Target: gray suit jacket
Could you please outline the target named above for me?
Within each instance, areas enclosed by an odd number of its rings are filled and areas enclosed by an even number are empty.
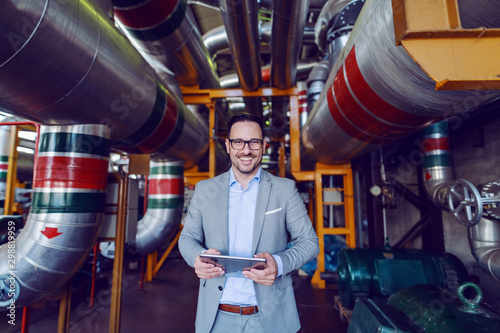
[[[296,332],[301,328],[290,274],[317,256],[319,252],[318,238],[313,228],[302,199],[295,186],[295,182],[289,179],[276,177],[262,170],[257,199],[253,238],[253,253],[268,252],[273,255],[278,255],[282,259],[284,272],[271,287],[254,283],[260,317],[267,333],[289,332]],[[195,259],[204,249],[215,248],[223,254],[228,254],[228,197],[229,171],[217,177],[199,182],[196,187],[178,244],[181,254],[190,266],[194,266]],[[196,321],[196,332],[210,332],[216,316],[225,281],[225,276],[216,278],[200,280],[199,294]],[[287,249],[289,238],[295,245]]]

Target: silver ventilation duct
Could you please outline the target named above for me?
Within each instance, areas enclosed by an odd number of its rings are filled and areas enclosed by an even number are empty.
[[[9,243],[0,246],[0,275],[2,280],[9,275],[17,281],[18,294],[14,306],[19,307],[34,303],[49,293],[62,287],[81,267],[85,261],[97,238],[105,206],[105,202],[110,149],[109,128],[102,125],[75,125],[73,126],[42,126],[33,185],[32,204],[29,217],[24,228],[17,238],[9,237]],[[10,296],[0,290],[0,302],[3,306],[10,305]],[[15,251],[15,262],[9,255]]]
[[[329,68],[329,64],[328,58],[318,63],[311,71],[307,79],[307,88],[308,111],[310,112],[319,98],[322,91],[323,91],[325,84],[330,72]]]
[[[237,70],[240,82],[243,88],[248,91],[254,91],[259,88],[262,80],[261,74],[260,53],[258,30],[258,9],[256,0],[220,0],[219,3],[221,13],[228,36],[230,51]]]
[[[184,200],[184,185],[183,178],[184,170],[182,161],[157,161],[150,161],[150,174],[148,177],[148,204],[146,213],[137,226],[137,235],[134,244],[137,251],[142,255],[151,253],[158,249],[167,242],[169,238],[178,228],[180,224],[182,216]]]
[[[295,85],[297,64],[302,44],[302,40],[309,3],[309,0],[273,0],[272,27],[271,58],[271,86],[281,89],[287,89]]]
[[[126,152],[155,154],[154,158],[184,159],[187,167],[195,165],[204,157],[208,148],[208,131],[185,106],[181,101],[170,94],[152,69],[97,5],[87,1],[84,7],[80,2],[66,1],[62,4],[56,1],[25,0],[21,4],[13,0],[0,2],[0,20],[3,30],[9,35],[0,39],[0,107],[11,114],[43,124],[80,124],[91,123],[111,126],[113,144]]]
[[[173,72],[181,85],[190,86],[198,84],[201,88],[218,88],[219,85],[215,67],[202,41],[201,36],[197,28],[184,0],[164,1],[134,1],[133,7],[128,0],[113,0],[115,16],[134,46],[138,49],[143,56],[158,73],[165,71]]]
[[[345,163],[356,157],[415,132],[433,123],[462,112],[471,111],[500,95],[500,91],[436,91],[434,82],[406,52],[403,48],[395,45],[391,0],[369,0],[365,3],[347,44],[329,76],[327,84],[301,132],[305,159],[328,164],[340,164]],[[497,5],[492,11],[499,12]]]
[[[483,270],[487,272],[500,282],[500,222],[487,219],[482,219],[478,224],[472,227],[468,228],[470,248],[472,254]]]

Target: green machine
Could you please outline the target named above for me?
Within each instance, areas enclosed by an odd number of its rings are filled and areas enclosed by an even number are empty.
[[[463,283],[468,280],[467,270],[459,259],[450,253],[431,253],[418,250],[392,250],[388,248],[382,249],[354,249],[344,248],[338,252],[338,289],[343,306],[352,308],[357,297],[370,298],[379,297],[387,297],[405,288],[415,285],[434,285],[454,291]]]
[[[456,293],[452,293],[447,289],[433,285],[417,285],[406,288],[390,296],[386,303],[369,299],[357,298],[347,333],[413,333],[421,332],[434,333],[500,333],[500,316],[481,307],[482,292],[477,285],[469,282],[460,285]],[[466,298],[464,291],[469,288],[474,289],[476,293],[473,299]]]

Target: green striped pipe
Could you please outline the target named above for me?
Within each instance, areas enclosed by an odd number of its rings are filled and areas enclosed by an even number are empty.
[[[72,126],[42,126],[40,136],[33,186],[32,205],[25,227],[15,240],[15,264],[7,260],[7,247],[0,248],[0,274],[14,273],[20,285],[20,295],[15,301],[15,306],[25,306],[33,303],[61,287],[81,268],[96,240],[104,212],[110,149],[109,128],[103,125],[76,125]]]
[[[150,162],[150,174],[148,178],[149,183],[148,190],[148,201],[146,213],[138,224],[135,245],[136,250],[142,255],[151,253],[158,249],[163,245],[167,244],[170,238],[180,225],[184,203],[184,183],[183,179],[184,171],[184,161],[155,160]]]
[[[447,196],[447,188],[454,179],[449,139],[448,122],[445,120],[426,127],[420,133],[421,140],[420,143],[421,148],[425,155],[424,161],[422,169],[425,187],[433,201],[441,208],[448,209]]]

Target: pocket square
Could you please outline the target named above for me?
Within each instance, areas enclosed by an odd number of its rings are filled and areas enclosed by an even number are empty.
[[[273,214],[274,213],[278,212],[282,210],[282,208],[279,208],[274,210],[266,212],[265,211],[265,215]]]

